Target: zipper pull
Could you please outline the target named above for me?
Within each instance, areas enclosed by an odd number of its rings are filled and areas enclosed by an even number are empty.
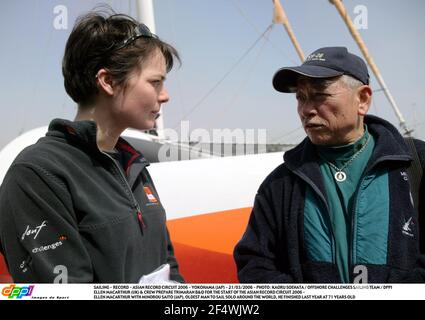
[[[140,226],[143,233],[143,229],[147,227],[146,226],[143,219],[142,212],[139,210],[137,210],[137,216],[139,223]]]

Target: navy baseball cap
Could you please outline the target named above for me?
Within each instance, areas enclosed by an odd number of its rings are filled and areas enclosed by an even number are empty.
[[[297,84],[297,80],[300,75],[313,78],[329,78],[344,75],[348,75],[353,77],[360,81],[365,85],[369,85],[369,75],[367,66],[363,59],[358,56],[351,53],[344,47],[324,47],[315,51],[307,57],[301,66],[280,68],[275,74],[273,78],[273,86],[277,91],[290,93],[296,91]]]

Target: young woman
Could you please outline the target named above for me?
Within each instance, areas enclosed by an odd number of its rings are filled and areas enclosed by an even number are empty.
[[[125,15],[92,12],[78,19],[66,45],[62,68],[66,92],[79,105],[75,121],[55,119],[50,124],[48,133],[34,145],[27,148],[15,159],[6,176],[0,190],[0,244],[11,275],[16,282],[79,282],[134,283],[163,265],[169,265],[171,280],[182,282],[166,225],[165,213],[147,169],[148,164],[141,154],[119,136],[127,128],[145,130],[153,128],[162,104],[170,100],[164,85],[167,72],[171,70],[175,59],[179,60],[177,51],[150,32],[146,26]]]

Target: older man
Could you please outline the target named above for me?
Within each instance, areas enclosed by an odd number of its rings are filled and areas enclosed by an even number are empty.
[[[279,92],[297,93],[298,113],[307,136],[298,146],[284,154],[284,162],[269,175],[259,188],[252,213],[245,234],[236,247],[234,254],[240,282],[380,282],[425,282],[425,272],[424,237],[419,235],[419,220],[424,218],[424,190],[411,190],[415,195],[419,195],[419,205],[416,211],[412,200],[410,182],[406,171],[412,161],[411,151],[397,129],[386,121],[374,116],[367,116],[372,97],[367,66],[361,58],[348,52],[345,47],[325,47],[313,52],[300,67],[281,68],[273,77],[273,86]],[[425,161],[425,143],[415,139],[416,150],[423,169]]]

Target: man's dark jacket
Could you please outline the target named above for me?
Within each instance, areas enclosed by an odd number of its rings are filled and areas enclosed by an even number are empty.
[[[264,181],[258,191],[246,231],[236,247],[234,253],[240,282],[253,283],[316,283],[341,282],[335,262],[310,261],[307,257],[304,236],[304,209],[306,186],[310,187],[326,207],[327,203],[325,187],[319,166],[319,160],[314,146],[307,137],[298,146],[284,154],[284,163],[275,169]],[[389,192],[389,207],[386,256],[386,264],[365,264],[367,272],[367,281],[371,283],[398,283],[407,282],[420,283],[425,281],[425,196],[423,182],[419,191],[419,217],[411,201],[409,181],[406,177],[406,170],[412,160],[409,149],[404,140],[395,127],[386,121],[373,116],[366,116],[365,121],[369,131],[375,138],[375,148],[364,173],[372,173],[377,170],[388,170],[388,189],[381,192]],[[424,141],[414,140],[423,169],[425,165],[425,145]],[[353,270],[362,270],[351,264],[351,282],[357,274]],[[402,232],[408,220],[408,232]],[[381,196],[377,194],[368,196]]]

